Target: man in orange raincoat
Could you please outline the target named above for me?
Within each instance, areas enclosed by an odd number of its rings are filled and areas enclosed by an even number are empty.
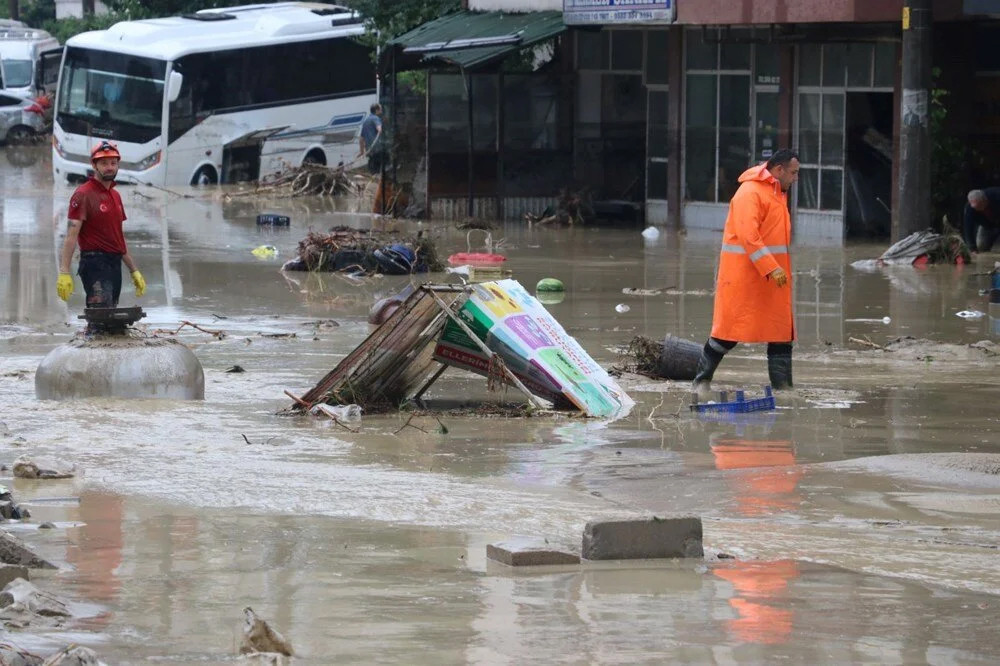
[[[731,201],[724,230],[716,288],[712,330],[701,356],[694,381],[694,389],[700,393],[708,391],[714,373],[725,354],[739,343],[767,343],[769,380],[774,389],[792,388],[792,342],[795,338],[791,287],[788,283],[791,272],[789,249],[791,225],[786,193],[798,179],[799,161],[796,153],[788,149],[777,151],[767,162],[746,170],[739,178],[741,185]]]

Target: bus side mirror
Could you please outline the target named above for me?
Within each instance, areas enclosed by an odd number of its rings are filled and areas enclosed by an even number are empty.
[[[172,103],[177,100],[180,95],[183,82],[183,76],[180,72],[172,71],[169,77],[167,93],[168,97],[168,101]]]

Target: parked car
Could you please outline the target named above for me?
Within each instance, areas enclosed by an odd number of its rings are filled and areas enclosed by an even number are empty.
[[[37,136],[45,133],[48,129],[45,110],[41,105],[36,102],[9,95],[0,95],[0,143],[11,144],[18,144],[30,142]]]

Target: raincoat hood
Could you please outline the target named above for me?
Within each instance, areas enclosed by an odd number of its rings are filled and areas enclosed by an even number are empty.
[[[779,183],[770,172],[766,169],[766,162],[745,170],[738,179],[740,183],[752,181],[757,181],[772,184]]]

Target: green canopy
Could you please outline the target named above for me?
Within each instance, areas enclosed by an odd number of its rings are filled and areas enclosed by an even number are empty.
[[[561,33],[566,29],[560,11],[550,11],[519,13],[459,11],[428,22],[390,41],[382,59],[383,72],[393,66],[391,58],[395,58],[395,70],[402,71],[447,65],[468,69],[480,68],[495,62],[520,49],[544,41]]]

